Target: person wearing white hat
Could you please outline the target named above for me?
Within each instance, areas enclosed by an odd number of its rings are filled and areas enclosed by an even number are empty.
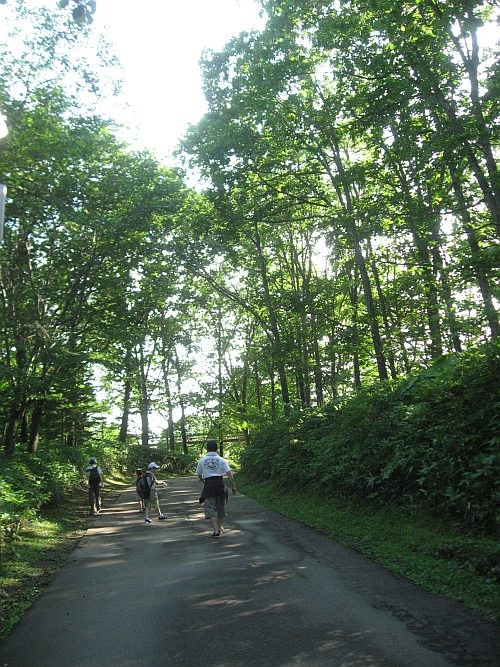
[[[157,480],[155,474],[155,470],[159,469],[159,466],[154,461],[147,465],[147,471],[144,476],[147,487],[144,495],[145,507],[145,516],[144,521],[147,523],[151,523],[151,519],[149,515],[149,509],[154,504],[157,511],[159,520],[163,520],[167,518],[162,512],[160,507],[158,495],[155,487],[158,485],[164,488],[167,488],[167,482],[163,480]]]

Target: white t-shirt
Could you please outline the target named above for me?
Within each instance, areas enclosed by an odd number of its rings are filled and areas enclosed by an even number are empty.
[[[209,477],[222,476],[231,470],[227,462],[215,452],[209,452],[197,463],[196,473],[205,479]]]

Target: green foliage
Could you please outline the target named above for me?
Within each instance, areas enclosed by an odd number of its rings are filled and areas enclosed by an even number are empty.
[[[283,488],[300,488],[312,485],[339,498],[358,498],[381,504],[391,502],[409,506],[423,506],[454,518],[463,525],[479,530],[494,531],[498,529],[499,483],[498,479],[499,411],[500,399],[496,379],[500,376],[499,345],[493,343],[466,353],[439,359],[433,366],[409,380],[380,384],[361,390],[342,405],[331,405],[323,413],[269,424],[256,433],[242,458],[243,470],[253,479],[273,479]]]
[[[170,475],[192,474],[199,456],[193,452],[186,454],[181,451],[174,451],[163,448],[151,448],[138,445],[130,447],[127,451],[127,462],[128,470],[131,474],[137,468],[141,468],[145,470],[148,464],[153,461],[160,466],[159,474],[166,473]]]

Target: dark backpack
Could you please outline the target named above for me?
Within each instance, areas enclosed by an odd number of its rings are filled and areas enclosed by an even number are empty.
[[[148,472],[137,479],[136,484],[137,491],[140,497],[146,499],[150,497],[151,487],[148,478]]]
[[[102,481],[101,476],[96,466],[94,466],[90,469],[89,474],[89,485],[94,487],[98,486],[101,482]]]

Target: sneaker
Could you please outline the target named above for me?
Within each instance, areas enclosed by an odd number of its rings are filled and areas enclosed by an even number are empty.
[[[160,520],[165,520],[166,518],[166,516],[162,514],[157,518]]]
[[[147,523],[151,523],[151,519],[150,518],[146,518],[143,520]]]

